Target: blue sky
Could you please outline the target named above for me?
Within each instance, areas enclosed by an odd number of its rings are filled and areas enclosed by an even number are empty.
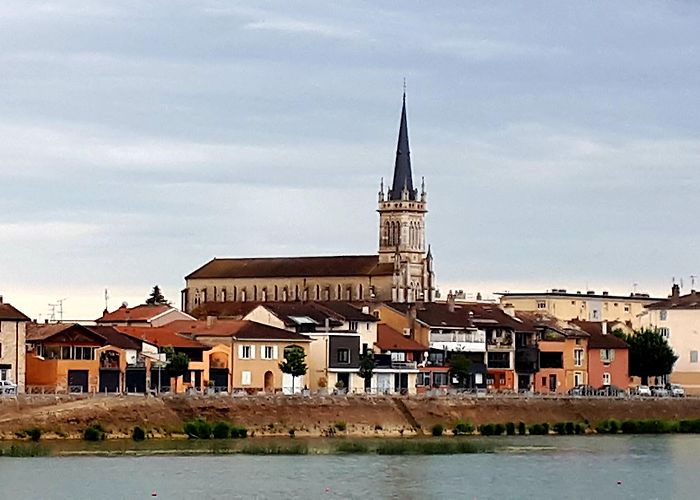
[[[0,5],[0,245],[0,294],[35,317],[46,317],[48,303],[64,297],[66,317],[93,318],[104,308],[103,290],[110,289],[110,307],[141,302],[155,282],[178,304],[184,276],[212,257],[374,253],[377,245],[376,194],[380,177],[391,177],[404,76],[408,82],[408,116],[415,177],[425,176],[429,198],[428,240],[432,243],[440,288],[462,288],[472,293],[559,287],[628,293],[635,282],[641,290],[665,295],[673,278],[700,274],[699,170],[700,166],[700,4],[693,2],[440,2],[304,2],[162,1],[76,2],[5,0]]]

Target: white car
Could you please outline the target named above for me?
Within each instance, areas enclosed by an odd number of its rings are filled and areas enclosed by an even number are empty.
[[[633,393],[639,396],[650,396],[652,395],[650,387],[645,385],[641,385],[636,387],[633,391]]]
[[[682,386],[681,386],[677,384],[671,384],[667,387],[672,397],[685,397],[685,392]]]
[[[0,380],[0,395],[17,395],[17,384],[14,383],[8,380]]]

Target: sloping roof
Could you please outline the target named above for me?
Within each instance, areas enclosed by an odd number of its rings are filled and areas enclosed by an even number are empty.
[[[121,332],[116,327],[108,326],[89,326],[87,328],[105,339],[108,344],[123,349],[130,349],[141,350],[141,343],[132,337]]]
[[[29,318],[9,303],[0,302],[0,320],[13,321],[30,321],[30,318]]]
[[[535,329],[548,328],[568,337],[589,337],[589,334],[574,323],[570,321],[565,321],[557,318],[549,313],[538,311],[516,311],[515,313],[517,318],[530,329]]]
[[[105,312],[102,317],[98,318],[95,322],[146,322],[167,311],[174,308],[168,305],[157,305],[143,304],[130,308],[123,306],[111,312]]]
[[[312,341],[308,336],[282,329],[248,320],[218,320],[210,324],[206,321],[199,321],[194,324],[182,325],[188,327],[181,334],[191,336],[196,339],[198,337],[229,337],[241,340],[282,340],[306,342]]]
[[[181,332],[188,331],[189,325],[198,322],[186,320],[178,320],[159,327],[119,326],[115,327],[120,331],[130,336],[160,347],[167,347],[197,349],[205,350],[209,348]]]
[[[205,319],[210,316],[214,316],[220,318],[241,319],[263,302],[258,301],[244,302],[215,302],[207,301],[202,304],[193,310],[190,314],[197,319]]]
[[[647,294],[639,293],[627,295],[617,295],[586,293],[574,293],[563,291],[559,292],[555,291],[549,292],[514,292],[496,293],[504,299],[515,297],[527,297],[531,298],[540,297],[544,298],[551,297],[578,299],[594,299],[607,300],[630,301],[653,302],[661,299],[651,297]]]
[[[672,296],[667,299],[650,304],[646,306],[649,309],[700,309],[700,295],[696,290],[686,295],[674,297]]]
[[[27,325],[26,342],[39,342],[47,340],[56,335],[63,332],[74,328],[79,330],[83,333],[100,341],[106,342],[106,339],[98,333],[83,325],[76,323],[49,323],[45,324],[31,323]]]
[[[327,277],[392,275],[394,270],[392,263],[379,263],[378,255],[358,255],[356,256],[326,256],[304,257],[252,258],[215,258],[187,276],[186,279],[244,278],[287,277]]]
[[[375,344],[378,347],[383,351],[393,350],[406,351],[427,351],[429,348],[404,335],[385,324],[379,324],[377,327],[377,340]]]
[[[628,344],[623,340],[617,337],[611,333],[603,334],[602,322],[594,322],[579,320],[572,320],[571,322],[577,325],[589,334],[588,347],[596,349],[628,349]]]
[[[468,327],[485,328],[492,326],[498,326],[504,328],[519,329],[520,323],[516,319],[507,314],[495,304],[473,303],[463,302],[454,304],[454,309],[450,311],[450,305],[443,302],[427,302],[418,304],[390,303],[386,305],[406,315],[409,307],[416,307],[416,318],[421,322],[431,327],[438,327],[442,326],[464,328]]]
[[[409,200],[416,200],[416,192],[413,187],[412,172],[410,156],[408,132],[406,106],[406,95],[404,91],[397,147],[392,186],[388,194],[388,200],[401,200],[403,188],[407,188],[409,195]]]

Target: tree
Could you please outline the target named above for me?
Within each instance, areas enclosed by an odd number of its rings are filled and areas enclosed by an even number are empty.
[[[285,349],[284,356],[284,361],[279,363],[280,370],[284,373],[292,376],[292,395],[295,391],[295,378],[307,374],[307,366],[305,360],[306,354],[302,348],[298,346],[292,346]]]
[[[449,372],[451,377],[456,377],[458,380],[459,387],[466,387],[466,382],[470,379],[471,371],[471,360],[462,354],[454,354],[449,360]]]
[[[366,390],[371,388],[371,380],[373,375],[373,371],[376,365],[373,352],[367,349],[360,357],[359,368],[359,376],[364,379],[364,386]]]
[[[670,374],[678,357],[671,348],[666,340],[656,328],[643,328],[628,335],[618,330],[612,333],[626,341],[629,347],[629,375],[641,377],[642,385],[648,385],[649,376],[661,376]]]
[[[155,285],[152,290],[147,300],[146,299],[146,304],[155,305],[159,305],[163,304],[165,305],[169,305],[169,303],[162,293],[159,286]]]
[[[177,352],[176,353],[172,347],[168,347],[164,349],[166,356],[166,368],[171,377],[177,378],[184,375],[189,369],[189,358],[186,353]]]

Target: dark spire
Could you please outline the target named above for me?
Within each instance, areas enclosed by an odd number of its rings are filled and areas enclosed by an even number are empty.
[[[388,200],[401,200],[404,187],[408,192],[408,196],[409,200],[416,200],[416,193],[413,187],[412,173],[410,157],[406,111],[406,95],[404,89],[403,98],[403,102],[400,125],[392,187],[389,193]]]

